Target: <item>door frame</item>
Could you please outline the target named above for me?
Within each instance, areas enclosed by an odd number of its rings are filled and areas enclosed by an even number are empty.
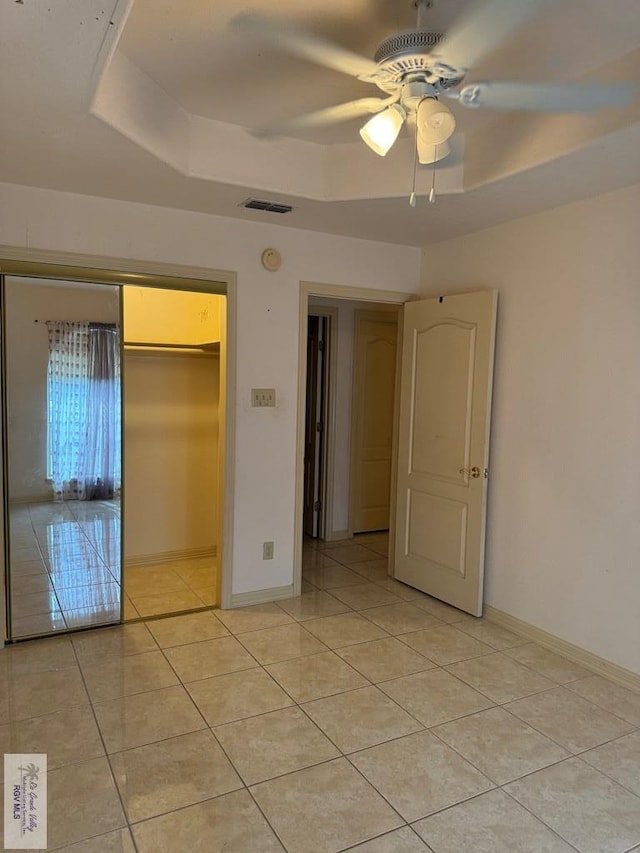
[[[231,608],[232,583],[234,489],[236,365],[236,332],[237,300],[236,273],[232,271],[159,262],[6,246],[0,246],[0,276],[12,275],[36,278],[51,278],[121,285],[126,284],[176,290],[198,291],[226,296],[226,309],[221,318],[226,346],[221,348],[220,369],[220,396],[224,409],[220,419],[219,458],[221,467],[220,490],[217,525],[220,532],[218,550],[220,608]],[[0,593],[2,629],[0,636],[0,648],[4,646],[6,602],[4,583],[6,577],[4,527],[0,521],[0,571],[2,578]],[[6,433],[3,429],[2,455],[6,456]],[[2,483],[2,496],[4,502],[6,484]]]
[[[303,542],[302,519],[304,496],[304,444],[306,391],[307,325],[307,317],[318,306],[309,306],[309,297],[313,296],[371,303],[385,303],[401,306],[406,302],[421,298],[418,294],[414,293],[311,282],[300,281],[299,309],[298,393],[297,420],[295,502],[294,513],[294,553],[293,596],[301,594],[302,580],[302,550]],[[395,490],[397,454],[396,427],[398,412],[399,394],[396,392],[392,469],[392,490]],[[395,522],[393,506],[390,521],[390,536],[392,541]],[[326,457],[333,459],[334,448],[331,440]],[[399,336],[402,330],[402,311],[399,311]],[[390,557],[389,570],[393,574],[393,556]],[[396,375],[396,391],[398,387],[399,371],[397,366]],[[337,358],[331,359],[337,373]],[[390,546],[390,555],[394,552]]]
[[[337,337],[338,309],[331,307],[311,305],[306,316],[315,316],[327,319],[326,337],[328,342],[325,351],[325,379],[323,393],[323,400],[325,416],[323,426],[321,464],[321,510],[319,530],[319,538],[324,539],[331,527],[328,521],[333,515],[333,478],[335,447],[335,400],[337,373]],[[306,400],[308,376],[305,380],[305,400]]]

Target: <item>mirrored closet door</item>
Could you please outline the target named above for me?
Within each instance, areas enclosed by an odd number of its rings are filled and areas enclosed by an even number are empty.
[[[122,439],[120,286],[9,276],[3,280],[3,351],[5,399],[5,496],[7,634],[12,639],[117,622],[121,620],[121,445]]]
[[[224,405],[220,392],[220,352],[224,345],[226,297],[213,293],[163,287],[62,280],[5,275],[2,288],[4,421],[5,583],[7,594],[7,640],[12,640],[208,608],[219,603],[220,508],[222,504],[219,426]]]

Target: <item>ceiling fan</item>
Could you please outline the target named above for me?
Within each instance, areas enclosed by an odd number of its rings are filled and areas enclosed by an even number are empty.
[[[485,0],[474,5],[456,21],[446,36],[430,31],[427,24],[428,12],[433,0],[413,0],[417,11],[417,28],[392,34],[378,46],[373,60],[362,57],[307,31],[272,17],[251,13],[240,14],[231,22],[235,30],[292,54],[376,85],[387,96],[364,98],[308,113],[272,126],[255,129],[254,134],[264,136],[283,135],[291,131],[342,122],[361,116],[374,114],[359,131],[362,139],[377,154],[384,157],[392,146],[405,122],[415,127],[417,161],[423,164],[437,162],[449,153],[447,141],[456,129],[455,117],[443,99],[455,99],[461,106],[475,109],[582,112],[626,104],[633,96],[633,86],[627,83],[611,84],[556,84],[494,81],[463,83],[467,73],[543,7],[555,0]]]

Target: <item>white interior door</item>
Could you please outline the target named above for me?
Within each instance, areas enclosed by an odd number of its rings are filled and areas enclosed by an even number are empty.
[[[398,312],[355,311],[354,375],[352,413],[351,478],[351,529],[355,533],[389,529],[390,513],[391,466],[393,443],[393,426],[398,326]]]
[[[402,350],[395,547],[395,578],[477,616],[482,614],[485,528],[490,416],[497,298],[497,291],[490,290],[405,303]]]

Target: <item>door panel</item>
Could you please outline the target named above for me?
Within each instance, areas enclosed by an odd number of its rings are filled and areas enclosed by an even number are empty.
[[[354,384],[353,407],[351,526],[354,533],[385,529],[389,528],[391,469],[397,341],[397,315],[386,312],[356,311],[354,359]]]
[[[7,591],[7,639],[16,640],[121,621],[121,529],[120,506],[121,457],[120,287],[113,285],[7,275],[2,281],[3,329],[4,486],[5,490],[5,587]]]
[[[465,571],[467,510],[466,504],[426,494],[417,491],[409,493],[409,521],[407,543],[407,551],[412,556],[429,561],[433,564],[464,577]]]
[[[411,465],[412,472],[443,478],[451,482],[458,482],[460,468],[468,467],[471,407],[475,345],[474,328],[451,322],[441,322],[417,332],[411,369],[414,376],[421,376],[416,386],[412,420]],[[426,424],[430,425],[428,431],[419,427]]]
[[[496,291],[484,291],[405,304],[399,431],[395,578],[478,616],[482,610],[482,594],[490,411],[497,298]]]

